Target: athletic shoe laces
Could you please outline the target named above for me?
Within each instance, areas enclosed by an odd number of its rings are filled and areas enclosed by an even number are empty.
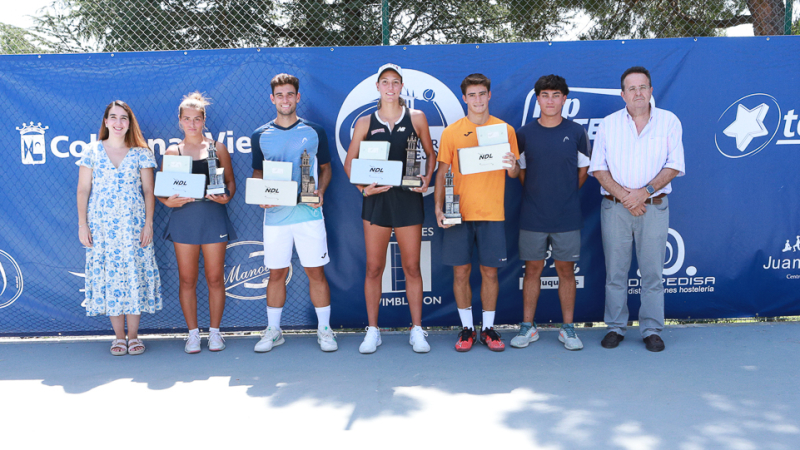
[[[489,339],[493,341],[499,341],[500,339],[500,335],[492,327],[484,331],[485,334],[487,339]]]
[[[326,328],[325,330],[319,330],[319,335],[323,340],[334,339],[336,334],[332,332],[332,330]]]
[[[530,326],[525,323],[520,323],[520,329],[518,334],[521,336],[527,336],[532,327],[533,326]]]
[[[472,336],[473,330],[470,329],[466,327],[464,327],[462,331],[459,334],[459,340],[462,341],[468,341]]]
[[[575,327],[571,324],[567,325],[563,325],[562,327],[563,332],[564,331],[568,338],[572,339],[577,337],[574,328]]]

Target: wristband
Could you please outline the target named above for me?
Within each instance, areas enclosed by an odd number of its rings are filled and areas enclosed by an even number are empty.
[[[362,196],[366,198],[367,196],[368,198],[368,194],[366,192],[366,186],[362,191]]]

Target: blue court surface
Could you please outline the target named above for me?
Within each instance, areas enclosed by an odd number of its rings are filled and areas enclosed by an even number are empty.
[[[663,334],[667,349],[657,354],[646,351],[635,327],[617,349],[605,350],[598,344],[606,332],[602,327],[577,330],[586,348],[575,353],[564,350],[555,331],[541,331],[542,339],[526,348],[494,353],[479,344],[466,354],[454,352],[456,332],[430,332],[431,353],[413,354],[406,333],[383,333],[383,344],[373,356],[357,353],[364,333],[339,334],[339,351],[326,355],[319,350],[314,334],[287,334],[285,344],[264,355],[252,352],[258,337],[229,337],[224,352],[208,353],[204,339],[202,354],[185,355],[181,339],[149,338],[144,355],[113,357],[108,351],[110,340],[7,341],[0,343],[0,441],[4,449],[43,448],[228,448],[286,446],[293,448],[370,446],[383,448],[459,446],[525,449],[800,449],[800,322],[727,325],[669,326]],[[506,331],[502,336],[507,345],[514,332]]]

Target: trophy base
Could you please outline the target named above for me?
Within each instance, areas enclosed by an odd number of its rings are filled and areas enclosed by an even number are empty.
[[[299,198],[298,203],[307,204],[316,204],[320,202],[320,198],[318,195],[308,194],[300,194]]]
[[[404,176],[402,180],[401,185],[403,187],[407,187],[411,188],[420,187],[423,185],[423,180],[418,177],[406,177]]]
[[[206,194],[209,195],[222,195],[226,193],[226,190],[224,186],[219,187],[215,187],[209,186],[208,188],[207,186]]]
[[[442,221],[444,225],[455,225],[460,224],[462,223],[462,219],[459,215],[458,217],[445,217]]]

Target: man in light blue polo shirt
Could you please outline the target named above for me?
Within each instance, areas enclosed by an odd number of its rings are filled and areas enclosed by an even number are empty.
[[[267,288],[267,306],[268,326],[255,348],[255,352],[267,352],[284,341],[280,327],[281,316],[286,297],[286,280],[291,264],[293,243],[309,280],[309,293],[318,318],[318,342],[323,351],[335,351],[338,347],[335,336],[330,329],[330,291],[323,267],[331,260],[328,254],[326,231],[321,208],[325,191],[331,179],[330,155],[326,133],[322,127],[297,117],[296,110],[300,98],[298,78],[287,74],[278,74],[270,81],[272,92],[270,98],[277,111],[277,118],[254,131],[251,139],[253,178],[263,178],[263,160],[292,162],[292,179],[301,187],[301,158],[304,151],[308,153],[312,175],[316,181],[315,193],[320,199],[319,204],[288,206],[260,205],[265,209],[263,233],[265,266],[270,269],[270,281]]]

